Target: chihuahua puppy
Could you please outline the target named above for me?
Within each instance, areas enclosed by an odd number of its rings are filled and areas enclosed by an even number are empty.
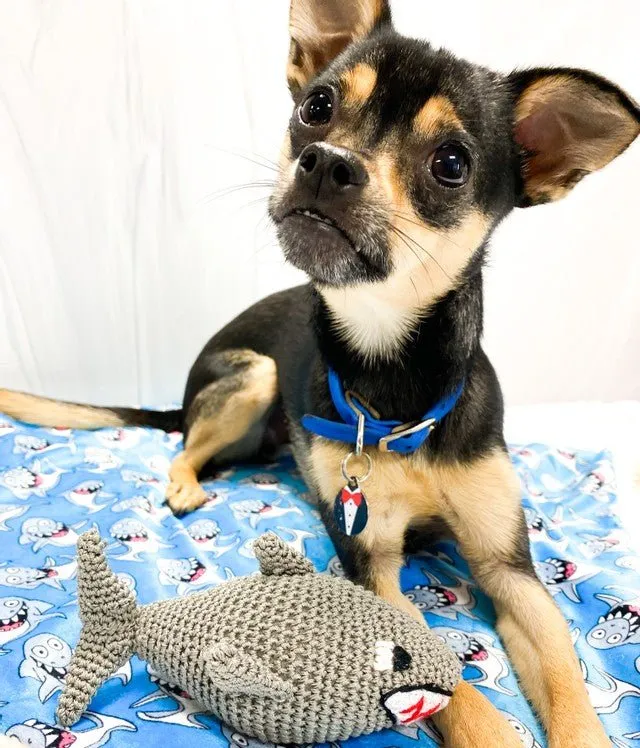
[[[289,440],[349,576],[422,621],[422,615],[400,592],[399,574],[408,540],[415,549],[433,534],[448,533],[457,539],[478,583],[494,601],[499,632],[531,702],[545,726],[551,748],[605,748],[610,743],[590,704],[565,620],[533,570],[518,483],[507,454],[502,431],[503,406],[498,380],[482,348],[482,268],[492,231],[511,210],[563,198],[584,176],[601,168],[627,148],[640,132],[639,107],[615,85],[589,72],[571,69],[533,69],[504,76],[394,32],[386,0],[291,0],[288,81],[294,104],[269,210],[286,258],[309,275],[310,284],[270,296],[243,313],[208,342],[189,374],[182,410],[165,413],[66,404],[8,391],[0,391],[0,410],[28,422],[86,428],[140,424],[185,430],[185,448],[171,466],[167,500],[176,513],[194,510],[206,500],[197,478],[204,467],[254,457],[273,436]],[[480,693],[463,682],[436,720],[450,748],[520,745],[515,732]],[[389,419],[404,425],[390,434],[432,433],[404,453],[384,438],[351,457],[356,439],[332,437],[301,426],[304,414],[345,426],[328,372],[353,404],[356,422],[363,407],[377,424]],[[346,488],[366,496],[368,515],[358,534],[348,531],[333,507]],[[449,403],[435,420],[423,418],[442,402]]]

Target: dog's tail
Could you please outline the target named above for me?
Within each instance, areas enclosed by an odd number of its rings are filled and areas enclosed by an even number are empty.
[[[105,427],[136,426],[147,426],[168,431],[178,431],[182,429],[182,410],[159,411],[142,409],[113,407],[100,407],[56,400],[7,389],[0,389],[0,412],[20,421],[35,425],[55,428],[60,427],[82,429],[93,429]]]
[[[134,595],[109,567],[104,552],[106,544],[100,537],[98,531],[94,529],[82,534],[77,543],[78,575],[78,598],[82,628],[78,644],[74,651],[65,681],[63,692],[58,702],[56,716],[61,726],[68,727],[78,721],[101,685],[129,660],[134,653],[139,614]]]

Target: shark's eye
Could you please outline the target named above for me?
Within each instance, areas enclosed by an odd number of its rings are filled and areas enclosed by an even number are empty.
[[[232,742],[241,747],[241,748],[245,748],[249,743],[248,739],[243,735],[239,733],[234,733],[231,738]]]
[[[411,656],[403,647],[396,645],[393,650],[393,671],[402,671],[406,670],[410,667],[412,660]]]
[[[614,633],[614,634],[607,638],[607,643],[613,645],[614,645],[620,642],[622,638],[622,634],[620,633]]]

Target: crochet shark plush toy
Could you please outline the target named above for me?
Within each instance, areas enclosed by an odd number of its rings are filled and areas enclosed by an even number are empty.
[[[102,683],[136,653],[169,681],[178,684],[235,730],[277,744],[322,742],[346,739],[398,724],[407,724],[426,718],[445,707],[462,674],[458,658],[424,626],[381,599],[346,580],[316,573],[311,563],[273,534],[262,535],[253,544],[261,573],[231,581],[208,591],[138,607],[130,590],[109,570],[104,553],[105,544],[95,530],[83,534],[78,541],[78,594],[83,627],[57,708],[58,722],[68,727],[79,719]]]

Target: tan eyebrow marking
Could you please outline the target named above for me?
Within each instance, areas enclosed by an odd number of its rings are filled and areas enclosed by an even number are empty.
[[[343,85],[343,99],[348,104],[358,105],[364,103],[371,95],[376,84],[377,78],[377,72],[372,66],[366,63],[359,63],[343,73],[341,77],[341,81]]]
[[[464,130],[464,127],[452,103],[446,96],[438,95],[430,98],[422,107],[414,119],[413,126],[414,130],[423,135],[431,138],[437,136],[442,129],[449,129]]]

